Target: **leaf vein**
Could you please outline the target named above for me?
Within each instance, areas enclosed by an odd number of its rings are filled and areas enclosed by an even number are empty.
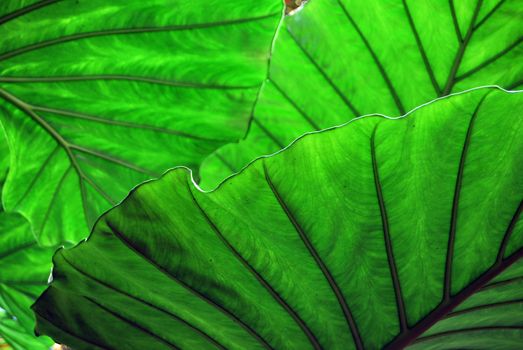
[[[279,12],[275,14],[270,14],[254,17],[206,23],[202,23],[185,25],[172,25],[160,27],[126,28],[104,30],[74,34],[45,41],[19,48],[0,55],[0,61],[6,60],[21,54],[47,47],[72,41],[102,36],[136,34],[137,34],[172,31],[193,30],[204,29],[222,26],[239,24],[267,19],[268,18],[276,16],[282,16]]]
[[[370,44],[368,40],[350,14],[348,10],[344,4],[339,0],[337,1],[343,11],[346,17],[356,31],[366,47],[369,52],[381,75],[388,89],[391,94],[400,114],[402,115],[406,113],[406,111],[403,105],[399,96],[382,64],[374,50]]]
[[[171,272],[160,265],[149,256],[137,248],[111,223],[108,220],[106,223],[114,235],[130,250],[134,253],[177,284],[178,284],[197,298],[200,299],[216,309],[233,321],[261,343],[266,349],[273,349],[266,340],[262,338],[259,334],[230,311],[226,309],[219,304],[184,282],[177,277]]]
[[[321,129],[314,121],[311,117],[309,117],[305,111],[298,106],[296,102],[292,99],[290,97],[279,85],[275,80],[271,79],[270,80],[273,85],[278,91],[293,107],[310,125],[311,126],[317,131]]]
[[[74,144],[69,144],[70,149],[76,150],[83,153],[89,154],[94,156],[108,161],[115,164],[125,167],[129,169],[146,175],[152,177],[158,177],[160,174],[153,173],[130,162],[126,161],[120,159],[105,153],[92,149]]]
[[[101,285],[117,293],[127,297],[136,301],[142,304],[152,308],[186,325],[215,346],[220,349],[227,349],[206,333],[190,323],[186,320],[173,313],[147,301],[121,290],[101,280],[82,270],[75,265],[68,259],[66,258],[64,253],[60,250],[60,255],[69,266],[70,266],[80,274],[92,280],[96,283]]]
[[[0,18],[0,25],[2,25],[14,19],[34,11],[40,9],[57,2],[61,0],[43,0],[21,8],[5,15]]]
[[[523,41],[523,36],[518,38],[515,42],[493,56],[489,58],[477,66],[473,68],[459,76],[455,77],[455,82],[461,81],[475,74],[496,61],[513,50],[515,48]]]
[[[380,210],[383,231],[387,258],[392,280],[400,326],[401,332],[406,332],[408,328],[405,306],[402,294],[400,281],[394,257],[392,243],[389,229],[389,225],[385,201],[383,194],[378,165],[376,154],[375,136],[380,123],[377,123],[371,135],[371,155],[374,179],[377,197]]]
[[[287,31],[291,37],[298,47],[302,52],[314,66],[317,70],[332,88],[345,104],[353,114],[357,117],[361,115],[354,105],[350,102],[348,98],[338,87],[334,82],[326,73],[316,60],[312,56],[299,41],[291,31],[287,27]]]
[[[113,120],[91,115],[66,110],[33,105],[32,110],[55,114],[89,121],[97,123],[137,129],[179,136],[199,140],[215,142],[227,142],[228,140],[215,139],[207,138],[196,135],[194,135],[179,131],[145,124],[141,124],[123,121]]]
[[[516,304],[523,303],[523,299],[515,299],[517,300],[512,300],[506,301],[480,305],[457,311],[450,312],[450,313],[446,315],[446,316],[442,318],[445,319],[458,316],[464,314],[470,313],[481,310],[486,309],[501,307],[503,306]]]
[[[219,90],[242,90],[258,88],[258,85],[248,85],[244,86],[238,85],[227,85],[209,84],[190,82],[181,82],[170,80],[161,79],[138,76],[111,74],[100,74],[98,75],[68,76],[33,77],[20,77],[8,76],[0,77],[0,82],[9,83],[38,83],[61,82],[92,81],[106,81],[117,80],[128,81],[142,83],[147,83],[174,87],[202,89]]]
[[[97,302],[93,299],[84,295],[83,298],[105,312],[113,316],[123,322],[128,324],[133,328],[135,328],[157,340],[163,343],[172,349],[181,350],[180,348],[173,343],[167,340],[148,329],[131,320],[101,304]]]
[[[446,95],[450,93],[456,81],[455,82],[456,75],[460,66],[465,53],[467,47],[474,32],[474,25],[481,8],[483,0],[478,0],[468,29],[465,37],[461,40],[450,71],[444,88],[440,96]],[[453,4],[452,0],[449,1],[454,9]],[[454,10],[452,12],[455,18]]]
[[[451,212],[449,234],[445,267],[444,280],[444,300],[450,300],[451,293],[452,269],[454,250],[457,226],[459,203],[463,179],[464,170],[469,146],[471,141],[472,133],[475,121],[479,113],[479,111],[487,95],[484,95],[479,102],[472,115],[469,122],[464,142],[463,143],[458,169]]]
[[[435,338],[444,337],[457,334],[473,332],[482,331],[508,330],[523,330],[523,326],[488,326],[484,327],[475,327],[455,330],[451,330],[422,337],[421,337],[411,343],[414,344],[424,342]]]
[[[245,268],[250,272],[253,276],[291,317],[298,325],[302,330],[310,341],[312,345],[315,349],[322,349],[313,333],[297,313],[264,278],[236,249],[225,237],[223,234],[203,209],[197,200],[192,191],[189,183],[187,183],[187,189],[195,205],[199,210],[206,221],[220,240],[241,264]]]
[[[409,8],[406,0],[402,0],[409,24],[412,31],[419,51],[423,61],[424,65],[429,76],[431,82],[437,95],[441,95],[441,90],[435,76],[433,71],[429,60],[424,48],[419,34],[413,19]]]
[[[309,253],[322,272],[330,287],[336,297],[347,323],[357,349],[363,349],[363,343],[355,321],[348,305],[340,289],[328,268],[318,253],[302,227],[298,222],[296,218],[279,193],[271,179],[265,163],[263,161],[263,166],[265,179],[272,193],[289,220],[292,224]]]
[[[69,331],[58,325],[50,319],[46,317],[35,309],[33,307],[33,310],[36,315],[55,327],[59,329],[63,332],[79,340],[84,343],[96,346],[97,347],[104,350],[117,350],[115,349],[105,347],[93,342],[92,340],[88,340],[80,336]]]

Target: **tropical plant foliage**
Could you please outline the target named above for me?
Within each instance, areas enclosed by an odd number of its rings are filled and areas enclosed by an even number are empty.
[[[231,173],[238,171],[257,156],[276,152],[303,133],[341,124],[352,118],[371,113],[380,113],[396,117],[421,104],[449,93],[484,85],[495,84],[511,89],[523,84],[523,65],[515,62],[521,61],[523,30],[520,19],[523,14],[523,8],[517,0],[496,1],[454,1],[432,0],[428,1],[334,0],[312,0],[300,11],[285,20],[279,32],[271,62],[270,75],[256,108],[253,121],[247,137],[238,144],[226,145],[206,160],[201,170],[203,188],[211,189]]]
[[[290,1],[274,0],[193,0],[114,1],[88,0],[5,0],[0,5],[0,345],[5,339],[13,349],[49,349],[51,339],[33,336],[36,314],[37,332],[78,349],[308,349],[449,348],[520,349],[523,345],[523,225],[521,216],[523,193],[523,95],[515,90],[523,85],[522,9],[517,0],[430,1],[332,0]],[[55,252],[52,282],[45,292],[56,247],[73,245],[85,238],[97,221],[88,240],[73,248]],[[177,166],[159,179],[137,186]]]
[[[131,347],[147,343],[155,349],[202,348],[377,349],[386,346],[440,344],[469,348],[492,335],[488,332],[470,337],[477,329],[499,327],[498,344],[505,349],[521,340],[523,309],[492,308],[487,315],[477,305],[519,300],[518,282],[505,294],[493,295],[480,289],[523,255],[523,222],[520,218],[523,179],[511,170],[523,161],[523,143],[522,94],[511,94],[486,88],[434,102],[401,119],[389,120],[382,117],[365,117],[347,125],[304,137],[278,155],[258,160],[210,193],[202,193],[194,185],[187,169],[174,169],[159,180],[138,187],[123,203],[101,218],[89,240],[70,250],[60,250],[54,259],[54,282],[37,303],[38,330],[79,349]],[[449,313],[464,301],[459,323]],[[449,318],[426,333],[427,329],[445,316]],[[478,197],[485,197],[478,206]]]
[[[14,350],[46,350],[52,343],[50,339],[45,337],[37,339],[33,336],[35,318],[30,307],[39,294],[43,292],[46,286],[51,267],[51,259],[54,249],[39,247],[30,229],[28,222],[21,215],[14,213],[6,213],[0,204],[0,336],[6,339]],[[8,169],[8,149],[2,133],[0,135],[0,149],[3,155],[0,159],[0,197]]]
[[[260,1],[253,5],[240,1],[147,1],[10,1],[0,3],[0,120],[2,124],[1,161],[2,204],[9,213],[0,213],[0,307],[7,311],[2,317],[0,334],[16,349],[38,349],[33,336],[34,317],[29,307],[44,289],[50,273],[52,249],[37,246],[71,245],[86,237],[97,216],[122,199],[133,186],[162,172],[173,165],[183,164],[197,169],[202,159],[219,146],[239,139],[245,134],[254,100],[265,77],[272,40],[282,12],[282,5],[276,1]],[[43,348],[49,348],[49,339],[42,339]],[[25,333],[28,343],[21,338]]]
[[[166,169],[177,164],[197,168],[202,159],[219,146],[239,139],[244,135],[255,97],[266,74],[268,54],[282,7],[277,1],[258,1],[254,4],[240,1],[110,1],[46,1],[27,6],[25,1],[8,1],[0,11],[0,35],[2,42],[0,53],[0,117],[12,150],[12,164],[3,195],[3,202],[7,210],[20,212],[28,218],[41,245],[54,245],[66,242],[75,243],[86,236],[97,217],[104,211],[121,200],[134,185],[162,173]]]
[[[33,333],[35,318],[30,308],[34,301],[45,289],[51,268],[51,258],[54,250],[38,246],[26,220],[19,214],[0,212],[0,272],[0,306],[3,310],[0,316],[0,333],[16,350],[35,350],[48,349],[52,341],[47,338],[34,339]]]

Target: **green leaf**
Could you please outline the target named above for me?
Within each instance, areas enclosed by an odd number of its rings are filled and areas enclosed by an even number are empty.
[[[508,316],[493,312],[475,331],[466,323],[438,323],[435,327],[454,330],[452,337],[438,336],[440,345],[459,334],[462,347],[496,335],[498,348],[510,349],[523,336],[521,298],[522,287],[510,293],[484,293],[489,283],[516,262],[520,277],[523,240],[523,221],[520,217],[523,192],[523,118],[523,93],[509,93],[493,88],[484,88],[442,99],[418,109],[405,118],[364,117],[348,124],[303,137],[281,153],[256,161],[209,193],[198,190],[186,168],[175,169],[158,180],[137,187],[124,202],[101,217],[89,239],[70,250],[59,250],[54,257],[53,283],[35,305],[38,331],[79,349],[119,348],[190,349],[310,349],[377,349],[387,346],[415,344],[436,333],[428,328],[461,306],[508,298],[516,305]],[[472,318],[481,310],[470,312]]]
[[[19,212],[28,218],[41,245],[52,245],[77,241],[85,236],[98,215],[122,199],[134,185],[159,174],[176,164],[197,167],[203,158],[220,146],[243,137],[260,86],[267,74],[267,61],[274,33],[282,15],[283,2],[271,0],[248,2],[237,0],[197,0],[188,2],[179,0],[53,1],[28,2],[19,0],[8,0],[0,4],[0,121],[4,126],[12,151],[12,164],[3,197],[6,210]]]
[[[2,210],[2,205],[1,198],[2,189],[6,179],[9,166],[9,150],[1,124],[0,125],[0,210]]]
[[[396,116],[439,96],[480,86],[496,84],[509,89],[522,84],[523,70],[523,28],[521,24],[523,8],[518,0],[437,1],[391,0],[314,0],[293,16],[287,17],[278,35],[271,61],[270,77],[258,102],[248,136],[237,145],[226,145],[203,163],[201,171],[201,187],[210,189],[260,155],[278,151],[303,133],[342,124],[355,117],[371,113],[381,113],[391,116]]]
[[[0,345],[2,345],[2,337],[14,350],[48,350],[53,342],[47,337],[36,338],[34,334],[35,317],[30,307],[47,286],[47,280],[51,271],[51,258],[54,250],[38,247],[27,221],[20,215],[13,213],[5,213],[0,202],[0,338]],[[3,131],[0,127],[0,196],[9,166],[9,152]]]
[[[49,350],[53,342],[48,338],[36,338],[34,335],[28,334],[26,330],[20,327],[20,325],[16,320],[0,310],[0,334],[10,347],[3,348],[2,338],[0,338],[0,349],[29,350]]]
[[[36,339],[34,334],[35,318],[30,308],[39,295],[45,290],[52,266],[51,259],[54,249],[38,247],[27,221],[20,214],[5,213],[0,210],[0,309],[6,310],[0,317],[0,334],[14,349],[27,350],[49,349],[52,343],[51,339],[44,337]]]
[[[421,349],[425,350],[440,349],[458,349],[462,348],[483,349],[521,349],[523,333],[523,259],[520,259],[492,281],[483,287],[424,334],[410,349]]]

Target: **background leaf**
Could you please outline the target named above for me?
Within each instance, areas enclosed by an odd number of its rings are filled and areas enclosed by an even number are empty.
[[[20,325],[17,321],[4,312],[0,310],[0,333],[7,343],[2,342],[2,338],[0,338],[0,347],[2,350],[6,349],[23,350],[49,350],[52,343],[49,338],[37,338],[33,335],[29,335]],[[6,344],[6,348],[2,345]]]
[[[0,202],[0,338],[0,345],[2,345],[2,338],[15,350],[48,350],[53,341],[46,337],[37,338],[34,334],[35,317],[30,307],[47,286],[47,279],[51,272],[51,256],[55,250],[38,247],[28,222],[20,215],[12,213],[5,213]],[[9,152],[3,132],[0,128],[0,198],[9,166]]]
[[[271,61],[270,77],[258,102],[247,138],[239,143],[224,146],[206,160],[202,166],[200,187],[210,189],[260,155],[274,153],[304,133],[344,123],[352,118],[371,113],[381,113],[391,116],[396,116],[435,98],[449,93],[491,84],[496,84],[509,89],[523,83],[523,27],[521,23],[523,8],[517,0],[434,1],[393,0],[311,0],[301,11],[286,19],[278,35]]]
[[[53,342],[47,337],[38,338],[34,337],[35,317],[30,307],[41,293],[45,290],[52,266],[51,259],[54,249],[39,247],[30,229],[28,222],[20,214],[5,213],[0,210],[0,308],[6,311],[0,318],[0,335],[5,338],[14,349],[27,350],[49,349]]]
[[[14,350],[48,350],[53,342],[47,337],[36,338],[34,334],[35,317],[30,307],[47,286],[47,279],[51,271],[51,256],[55,250],[43,248],[39,248],[28,223],[21,215],[5,212],[0,204],[0,337],[9,343]],[[8,168],[9,155],[3,132],[0,128],[0,197]]]
[[[223,144],[237,140],[244,134],[259,87],[266,76],[268,55],[274,33],[282,15],[283,3],[278,1],[202,0],[104,1],[100,0],[32,1],[8,0],[0,4],[0,121],[5,128],[13,159],[2,199],[7,211],[18,211],[28,218],[40,244],[53,245],[66,242],[73,243],[84,237],[98,215],[116,203],[135,185],[175,165],[184,165],[196,168],[204,157]]]
[[[523,146],[523,93],[508,93],[494,88],[483,88],[436,101],[397,121],[378,116],[364,117],[347,125],[307,136],[275,156],[260,159],[210,193],[203,193],[194,186],[186,169],[177,169],[134,190],[125,201],[102,217],[88,240],[69,250],[59,250],[54,258],[54,281],[35,305],[39,331],[78,349],[118,348],[141,349],[146,343],[148,348],[305,349],[397,348],[422,339],[434,346],[427,338],[439,333],[438,343],[477,347],[477,337],[496,337],[499,348],[510,349],[522,338],[521,288],[508,293],[496,288],[485,291],[513,267],[512,274],[520,277],[523,240],[523,223],[521,217]],[[455,332],[447,337],[429,327],[453,311],[506,298],[518,306],[507,315],[502,308],[492,308],[487,328],[461,330],[475,325],[450,318],[434,327]],[[482,310],[469,312],[478,324]]]

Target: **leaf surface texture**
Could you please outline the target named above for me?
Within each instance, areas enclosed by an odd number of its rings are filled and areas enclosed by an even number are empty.
[[[0,121],[4,126],[14,159],[4,191],[3,200],[6,210],[19,212],[28,218],[41,245],[54,245],[65,242],[74,243],[85,236],[98,216],[123,198],[134,185],[158,175],[173,165],[185,165],[196,169],[204,157],[222,145],[239,139],[244,135],[258,90],[267,73],[268,56],[275,30],[281,18],[283,4],[276,1],[203,0],[187,1],[174,0],[62,1],[29,1],[8,0],[0,4]]]
[[[410,345],[416,348],[488,348],[495,336],[500,347],[515,350],[522,336],[521,292],[523,225],[521,217],[523,146],[522,93],[510,93],[494,88],[483,88],[438,100],[398,119],[370,116],[302,138],[277,155],[260,159],[207,194],[195,188],[188,170],[180,168],[134,190],[125,201],[102,217],[88,240],[69,250],[59,250],[54,257],[54,281],[35,305],[38,331],[77,349],[151,348],[158,349],[361,349],[396,348]],[[513,302],[508,314],[502,304],[486,310],[486,304]]]
[[[510,89],[522,84],[523,74],[523,27],[521,23],[523,9],[518,0],[429,1],[409,0],[311,0],[295,15],[286,18],[277,38],[271,61],[270,76],[259,99],[247,137],[239,143],[224,146],[206,159],[201,170],[201,186],[206,189],[212,189],[227,176],[238,171],[258,156],[276,152],[304,133],[342,124],[355,117],[373,113],[397,116],[437,97],[480,86],[495,85]]]

